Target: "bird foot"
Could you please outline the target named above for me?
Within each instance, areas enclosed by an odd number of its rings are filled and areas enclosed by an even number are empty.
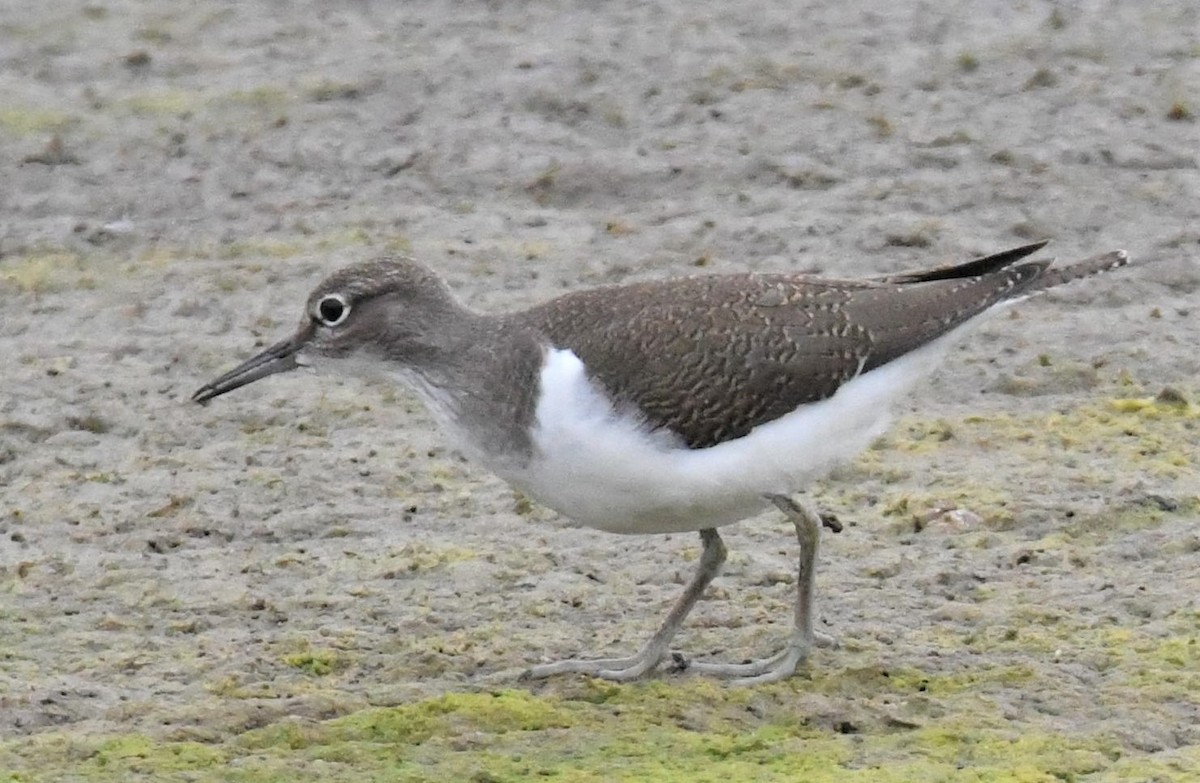
[[[644,650],[635,655],[621,658],[591,659],[570,659],[531,667],[521,675],[521,680],[540,679],[565,674],[582,674],[602,679],[619,682],[628,682],[639,678],[658,665],[663,656],[661,652]]]
[[[741,686],[756,685],[780,681],[793,676],[800,665],[806,661],[812,646],[835,648],[839,645],[834,637],[820,632],[814,632],[811,639],[806,639],[798,634],[793,636],[782,651],[771,657],[737,664],[688,661],[681,653],[672,653],[672,671],[686,671],[718,677],[729,677],[732,685]]]

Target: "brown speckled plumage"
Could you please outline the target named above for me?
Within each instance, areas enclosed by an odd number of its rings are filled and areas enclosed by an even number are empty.
[[[283,370],[295,365],[292,354],[340,358],[364,351],[378,356],[432,394],[491,453],[527,454],[543,349],[570,349],[582,360],[590,376],[624,409],[638,412],[652,428],[670,430],[686,447],[703,448],[734,439],[803,405],[830,397],[847,381],[928,343],[1001,301],[1123,265],[1124,253],[1107,253],[1067,267],[1051,268],[1049,260],[1024,260],[1045,244],[1037,243],[956,265],[852,281],[785,274],[742,274],[699,276],[592,289],[568,294],[527,310],[500,315],[476,314],[457,303],[442,280],[424,266],[409,259],[383,259],[346,267],[323,281],[310,296],[298,336],[267,350],[285,356]],[[319,303],[330,294],[340,297],[355,315],[333,329],[320,326]],[[249,381],[245,365],[204,387],[195,396],[201,402]],[[264,357],[246,363],[261,368]]]
[[[743,274],[695,277],[588,290],[566,295],[510,317],[544,334],[554,346],[571,349],[582,359],[589,372],[619,403],[641,412],[652,426],[670,429],[692,448],[707,447],[748,434],[754,427],[787,414],[803,404],[828,398],[846,381],[932,341],[996,303],[1039,287],[1050,261],[1020,261],[1044,242],[954,266],[865,280],[835,280],[783,274]],[[1105,256],[1092,267],[1069,266],[1070,279],[1119,265],[1118,258]]]

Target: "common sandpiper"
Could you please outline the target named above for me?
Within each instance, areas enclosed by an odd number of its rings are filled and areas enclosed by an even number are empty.
[[[411,258],[386,258],[352,265],[332,274],[309,295],[298,331],[197,390],[192,399],[201,403],[267,376],[309,365],[338,372],[382,374],[412,386],[462,452],[538,501],[585,526],[620,534],[699,533],[703,547],[696,572],[654,636],[631,657],[568,660],[530,668],[530,678],[577,672],[614,680],[633,680],[664,663],[748,683],[777,681],[793,674],[815,645],[830,640],[814,630],[814,574],[822,517],[794,494],[864,448],[885,430],[893,404],[929,375],[962,326],[1002,303],[1127,264],[1125,251],[1108,252],[1061,268],[1031,257],[1044,241],[959,264],[867,279],[829,279],[799,274],[736,274],[697,276],[581,290],[522,311],[486,315],[463,306],[434,272]],[[793,522],[800,548],[794,626],[781,653],[749,664],[691,661],[669,648],[681,624],[720,569],[727,552],[717,529],[757,514],[774,504]]]

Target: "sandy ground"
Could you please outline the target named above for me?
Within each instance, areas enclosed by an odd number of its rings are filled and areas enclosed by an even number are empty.
[[[0,13],[0,351],[0,767],[17,779],[201,779],[237,764],[244,778],[353,779],[384,767],[378,758],[303,755],[373,709],[462,711],[469,722],[413,741],[455,753],[408,756],[394,779],[452,779],[451,755],[480,781],[523,777],[500,762],[537,737],[543,779],[604,780],[614,732],[641,733],[647,700],[688,705],[671,725],[710,744],[757,736],[740,758],[785,747],[787,760],[837,750],[815,779],[848,779],[873,768],[949,780],[978,765],[1021,779],[1193,779],[1200,757],[1200,485],[1197,476],[1200,250],[1200,13],[1193,2],[817,2],[209,3],[9,2]],[[1063,260],[1125,246],[1136,261],[1130,269],[1025,303],[975,332],[906,408],[892,434],[813,493],[850,526],[825,540],[819,575],[821,623],[843,646],[816,654],[809,675],[747,696],[676,674],[610,691],[570,678],[527,686],[516,677],[529,664],[581,652],[629,652],[651,631],[695,563],[694,536],[624,538],[570,528],[449,452],[407,391],[299,373],[269,380],[200,409],[186,401],[197,386],[295,325],[305,293],[330,269],[384,253],[409,252],[433,264],[474,307],[518,308],[574,287],[700,271],[795,269],[849,276],[957,260],[1047,236]],[[733,528],[730,565],[677,643],[694,655],[739,659],[772,651],[789,624],[795,543],[778,517]],[[496,692],[533,714],[556,709],[553,725],[485,726],[471,694]],[[730,758],[666,732],[656,740],[717,778]],[[247,734],[300,725],[322,738],[271,742]]]

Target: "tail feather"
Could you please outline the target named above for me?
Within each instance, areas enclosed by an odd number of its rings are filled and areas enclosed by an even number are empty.
[[[882,276],[874,279],[882,282],[897,283],[914,283],[940,280],[976,277],[1003,269],[1043,248],[1050,240],[1045,240],[978,258],[962,263],[945,265],[927,269],[915,270]]]
[[[935,268],[887,275],[874,278],[878,282],[904,284],[979,277],[1012,267],[1026,257],[1043,248],[1049,241],[1042,241],[969,261],[961,264],[940,266]],[[1052,266],[1052,260],[1033,262],[1046,268],[1040,277],[1024,288],[1023,294],[1029,294],[1116,269],[1126,265],[1130,259],[1125,250],[1117,250],[1094,256],[1067,266]]]
[[[1129,261],[1128,253],[1122,249],[1094,256],[1067,266],[1057,267],[1052,265],[1026,290],[1030,293],[1047,289],[1120,268],[1126,265]]]

